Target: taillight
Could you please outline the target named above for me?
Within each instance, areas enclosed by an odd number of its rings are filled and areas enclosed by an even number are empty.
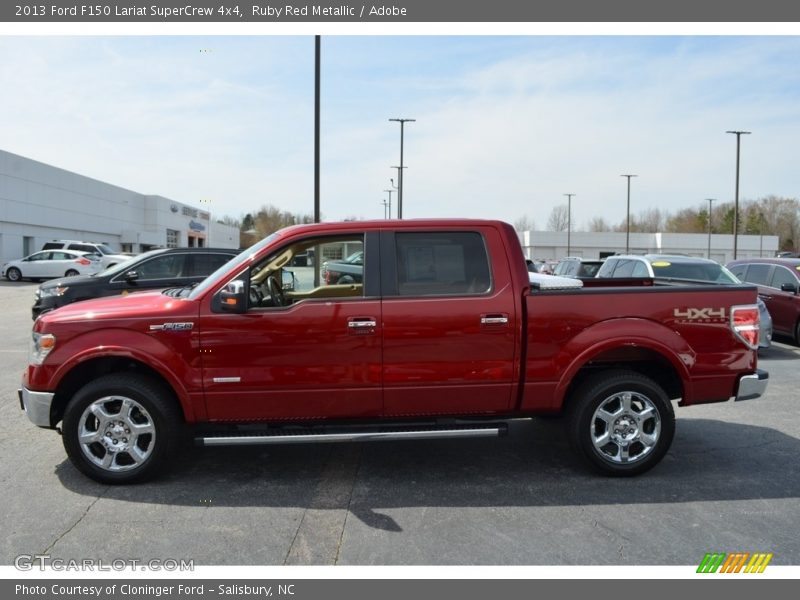
[[[90,265],[91,263],[92,262],[87,259],[83,258],[79,258],[74,262],[81,265],[86,266]]]
[[[730,311],[730,325],[735,335],[751,349],[757,349],[759,342],[760,318],[759,310],[757,305],[733,306]]]

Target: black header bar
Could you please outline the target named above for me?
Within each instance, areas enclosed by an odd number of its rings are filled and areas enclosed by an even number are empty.
[[[159,22],[194,22],[199,23],[222,22],[282,22],[303,23],[375,22],[392,23],[438,22],[512,22],[603,22],[693,22],[716,23],[766,22],[800,22],[800,3],[783,0],[674,0],[667,1],[649,0],[388,0],[378,3],[345,1],[339,2],[315,2],[291,0],[259,0],[255,1],[221,0],[140,0],[83,2],[76,0],[11,1],[0,4],[0,22],[123,22],[136,23]]]

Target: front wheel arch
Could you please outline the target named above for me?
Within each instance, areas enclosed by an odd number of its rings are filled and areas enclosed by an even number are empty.
[[[182,441],[183,423],[176,403],[169,390],[161,385],[158,381],[138,373],[112,373],[94,380],[81,387],[67,405],[62,425],[62,440],[70,460],[77,469],[94,480],[109,484],[126,484],[150,479],[163,470],[179,449]]]

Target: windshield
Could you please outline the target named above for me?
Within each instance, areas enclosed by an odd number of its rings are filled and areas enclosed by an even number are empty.
[[[736,284],[741,283],[733,274],[724,267],[718,264],[701,262],[694,263],[688,262],[678,262],[674,263],[666,260],[656,260],[651,263],[655,278],[679,279],[708,282],[722,284]]]
[[[245,250],[213,272],[191,291],[189,299],[195,299],[204,294],[207,289],[224,273],[235,270],[242,266],[249,261],[263,248],[270,244],[279,237],[279,233],[277,232],[266,237],[256,244]]]
[[[151,251],[138,255],[122,262],[116,264],[98,273],[93,276],[112,276],[130,269],[133,264],[163,251],[164,250],[151,250]]]

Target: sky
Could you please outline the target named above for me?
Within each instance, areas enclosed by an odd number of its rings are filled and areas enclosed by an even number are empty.
[[[399,159],[400,127],[389,118],[416,118],[405,126],[404,217],[457,217],[498,218],[512,222],[526,214],[542,230],[553,208],[572,194],[573,225],[578,230],[596,216],[616,224],[626,217],[626,173],[639,175],[631,182],[631,212],[707,206],[706,197],[731,202],[735,192],[736,138],[726,130],[751,130],[741,141],[740,199],[756,199],[770,194],[798,198],[800,189],[800,36],[387,36],[331,35],[322,37],[321,204],[324,219],[381,218]],[[185,203],[210,206],[213,215],[239,217],[268,203],[294,213],[312,214],[314,187],[314,36],[100,36],[0,36],[0,149],[146,194],[157,194]]]

